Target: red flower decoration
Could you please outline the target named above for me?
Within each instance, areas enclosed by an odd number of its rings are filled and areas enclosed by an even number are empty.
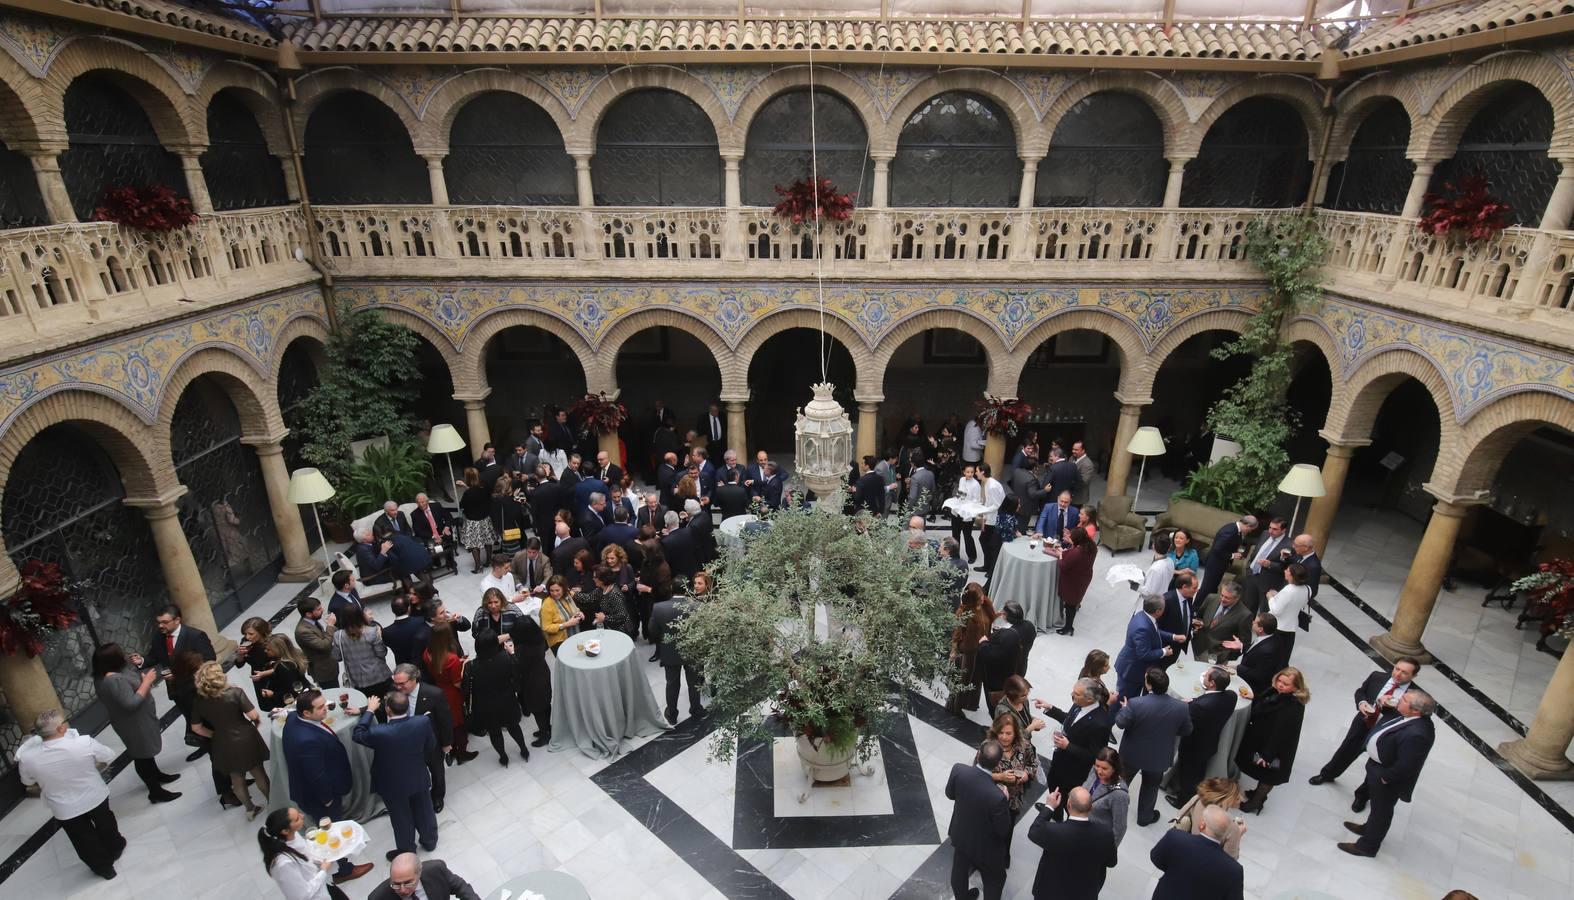
[[[799,179],[785,188],[778,185],[773,188],[783,199],[773,208],[776,215],[788,218],[795,224],[814,221],[817,209],[819,218],[823,220],[845,221],[850,218],[855,205],[852,194],[838,194],[829,178],[821,178],[817,184],[809,179]]]
[[[157,185],[149,187],[122,186],[108,191],[93,215],[94,221],[108,221],[145,231],[166,232],[183,228],[198,220],[189,199],[180,197],[168,186]]]
[[[598,394],[587,394],[573,404],[569,411],[571,420],[599,434],[615,433],[627,417],[627,409],[623,403],[608,398],[604,391]]]
[[[1032,410],[1031,405],[1021,400],[997,397],[986,395],[985,399],[977,402],[978,412],[976,420],[986,433],[999,434],[1015,437],[1027,422]]]
[[[66,629],[78,621],[76,597],[57,564],[30,560],[21,567],[22,584],[16,594],[0,602],[0,654],[11,656],[20,652],[35,658],[44,650],[44,641],[51,634]]]
[[[1427,210],[1418,223],[1418,228],[1430,235],[1461,234],[1472,242],[1493,237],[1509,224],[1510,206],[1491,195],[1486,177],[1478,173],[1462,177],[1456,182],[1445,182],[1441,193],[1426,193],[1423,200]]]

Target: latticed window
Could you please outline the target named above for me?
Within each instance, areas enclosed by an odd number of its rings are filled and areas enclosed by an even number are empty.
[[[1035,206],[1156,207],[1162,204],[1168,174],[1162,122],[1145,101],[1134,95],[1107,91],[1093,94],[1076,103],[1058,123],[1047,154],[1038,169],[1035,194]]]
[[[1547,156],[1553,125],[1553,107],[1534,87],[1523,83],[1514,83],[1491,95],[1470,121],[1452,158],[1437,165],[1428,189],[1438,192],[1444,183],[1469,174],[1482,174],[1487,178],[1492,194],[1510,205],[1513,224],[1538,225],[1560,172],[1560,164]]]
[[[771,207],[781,200],[774,188],[810,177],[815,154],[820,178],[829,178],[838,193],[854,194],[857,205],[862,206],[872,186],[872,166],[869,160],[866,127],[853,106],[837,94],[817,89],[813,92],[813,135],[811,139],[811,102],[808,88],[783,91],[764,104],[751,122],[741,169],[743,204]]]
[[[1298,112],[1286,102],[1266,97],[1252,97],[1229,108],[1208,130],[1197,157],[1186,165],[1180,205],[1187,207],[1288,207],[1304,201],[1311,172],[1306,128]]]
[[[654,89],[633,92],[619,99],[605,114],[598,129],[596,153],[591,163],[596,205],[621,206],[720,206],[723,201],[723,169],[715,130],[706,113],[693,100],[672,90]]]
[[[890,205],[905,206],[1015,207],[1023,170],[1017,152],[1013,126],[1005,111],[992,100],[977,94],[955,91],[940,94],[921,104],[904,125],[890,174]]]
[[[0,142],[0,228],[27,227],[45,224],[47,220],[47,211],[43,203],[35,172],[28,158]]]
[[[1378,104],[1360,124],[1352,140],[1346,159],[1332,167],[1324,205],[1332,209],[1393,214],[1401,213],[1414,171],[1414,164],[1406,157],[1411,128],[1408,116],[1399,100],[1387,99]]]
[[[324,204],[429,204],[432,200],[426,162],[414,152],[411,138],[399,117],[380,101],[364,93],[348,91],[326,99],[312,114],[306,126],[304,167],[309,196],[313,202]]]
[[[263,133],[253,112],[240,98],[236,89],[227,89],[215,95],[206,111],[209,147],[199,158],[213,206],[217,211],[281,205],[289,203],[280,159],[270,155]]]
[[[163,148],[146,112],[131,95],[102,74],[90,73],[73,80],[64,96],[64,115],[70,147],[60,156],[60,169],[77,218],[87,221],[109,189],[124,186],[168,186],[184,197],[187,188],[179,159]]]
[[[556,123],[541,107],[524,96],[501,91],[484,93],[468,101],[456,116],[451,131],[449,154],[443,162],[450,201],[460,204],[576,205],[577,199],[575,164],[565,151],[564,142]]]

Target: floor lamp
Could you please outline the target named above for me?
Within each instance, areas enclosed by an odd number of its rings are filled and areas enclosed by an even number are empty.
[[[1140,492],[1145,472],[1146,459],[1151,456],[1163,455],[1166,451],[1164,440],[1157,427],[1145,426],[1137,429],[1126,448],[1127,452],[1139,456],[1142,460],[1139,470],[1139,476],[1131,507],[1132,513],[1138,513],[1140,509]]]
[[[1302,499],[1322,497],[1326,492],[1320,469],[1313,464],[1295,464],[1278,485],[1278,490],[1296,497],[1296,503],[1289,527],[1289,534],[1293,537],[1295,533],[1295,525]]]
[[[288,501],[297,505],[310,504],[312,508],[312,517],[317,527],[321,547],[324,555],[325,569],[331,565],[320,517],[317,512],[316,504],[332,498],[337,492],[317,468],[301,468],[292,473],[287,494]]]
[[[447,424],[440,424],[432,427],[427,445],[427,451],[432,455],[440,454],[444,456],[450,476],[448,483],[448,491],[457,499],[456,481],[450,453],[465,448],[466,442],[454,426]]]

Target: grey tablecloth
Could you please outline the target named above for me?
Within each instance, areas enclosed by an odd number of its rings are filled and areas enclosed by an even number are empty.
[[[372,790],[370,776],[373,752],[366,746],[354,743],[352,735],[358,716],[347,715],[338,705],[341,693],[350,693],[350,708],[361,709],[366,705],[366,695],[357,689],[345,687],[325,690],[325,698],[337,707],[329,713],[333,721],[328,723],[348,752],[352,776],[352,789],[344,799],[344,817],[364,824],[384,809],[381,800]],[[268,807],[270,811],[291,805],[288,772],[283,743],[285,717],[281,717],[267,724],[271,754],[268,772],[271,785]]]
[[[989,590],[994,607],[999,611],[1007,601],[1015,601],[1021,604],[1028,619],[1041,631],[1058,626],[1062,615],[1061,603],[1058,594],[1058,560],[1038,550],[1030,550],[1028,539],[1020,537],[1003,545],[995,569]]]
[[[486,895],[487,900],[500,900],[505,890],[509,892],[511,900],[518,900],[527,891],[543,896],[548,900],[589,900],[588,891],[581,882],[566,873],[554,871],[539,871],[524,874],[506,882]]]
[[[660,706],[633,652],[634,642],[624,632],[592,629],[567,638],[559,648],[553,682],[552,739],[549,749],[554,752],[575,748],[593,758],[604,759],[620,755],[625,740],[656,734],[669,727],[662,718]],[[578,651],[577,646],[592,640],[601,640],[602,652],[592,658]]]
[[[1240,696],[1238,688],[1244,683],[1233,677],[1230,689],[1236,696],[1235,711],[1225,725],[1220,737],[1218,749],[1208,764],[1204,777],[1238,777],[1238,767],[1234,761],[1248,723],[1251,709],[1251,699]],[[1208,663],[1187,657],[1180,660],[1169,669],[1172,694],[1183,699],[1193,699],[1205,691],[1200,680],[1203,673],[1212,666]]]
[[[741,552],[743,548],[742,534],[746,526],[757,521],[758,517],[751,514],[744,514],[726,519],[716,528],[716,537],[718,545],[721,549]]]

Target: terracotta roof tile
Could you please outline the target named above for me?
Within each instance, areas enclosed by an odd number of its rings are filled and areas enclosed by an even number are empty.
[[[250,20],[218,8],[205,7],[199,4],[185,5],[165,0],[66,0],[75,5],[97,8],[137,18],[262,46],[273,46],[276,42],[265,30]]]
[[[1394,19],[1376,20],[1360,28],[1346,49],[1347,55],[1358,56],[1450,38],[1465,34],[1492,30],[1532,21],[1574,13],[1574,3],[1569,0],[1477,0],[1429,11],[1423,9],[1402,20]]]

